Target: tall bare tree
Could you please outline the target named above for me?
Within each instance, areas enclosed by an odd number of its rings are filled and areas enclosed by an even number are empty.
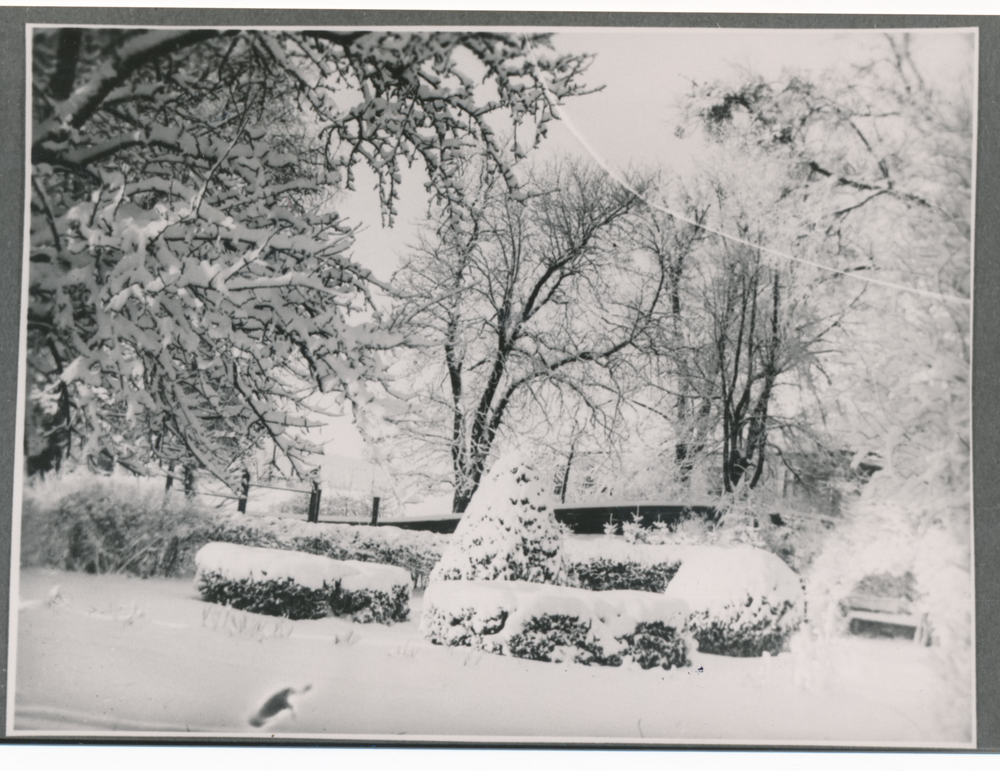
[[[396,276],[396,288],[403,300],[397,311],[397,327],[409,323],[424,346],[416,351],[410,380],[424,402],[422,417],[404,424],[404,435],[411,443],[447,457],[455,512],[463,512],[476,490],[500,431],[523,437],[541,433],[564,437],[568,448],[573,429],[590,422],[612,430],[637,369],[634,357],[649,335],[661,304],[669,302],[668,276],[662,263],[637,255],[633,220],[642,207],[641,180],[622,187],[599,169],[568,162],[538,175],[521,202],[485,180],[470,216],[458,226],[440,221]]]

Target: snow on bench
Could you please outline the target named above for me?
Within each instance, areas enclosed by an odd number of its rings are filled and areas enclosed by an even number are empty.
[[[847,621],[849,631],[853,634],[860,634],[864,625],[873,625],[882,630],[888,627],[913,629],[912,638],[918,645],[929,645],[929,630],[927,614],[916,609],[906,599],[854,593],[848,596],[842,604],[843,611]]]
[[[470,647],[488,652],[543,661],[570,661],[578,663],[619,666],[628,658],[646,669],[657,666],[667,669],[688,664],[686,643],[679,635],[687,614],[686,603],[657,594],[630,590],[613,590],[597,592],[574,588],[518,581],[459,581],[433,581],[425,592],[421,632],[435,644]]]
[[[405,620],[408,615],[411,581],[410,572],[400,567],[359,561],[335,560],[322,556],[293,551],[246,546],[213,541],[201,548],[195,556],[196,568],[195,585],[206,600],[248,611],[297,619],[322,617],[330,614],[349,615],[356,621],[387,623]]]

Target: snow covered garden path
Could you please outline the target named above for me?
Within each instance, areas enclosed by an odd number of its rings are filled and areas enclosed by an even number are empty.
[[[642,744],[718,742],[783,744],[910,745],[967,741],[966,737],[947,734],[946,723],[935,711],[935,680],[930,670],[930,650],[905,641],[841,639],[827,651],[828,668],[806,667],[791,653],[762,659],[736,659],[693,652],[691,669],[663,671],[534,662],[433,645],[417,632],[423,596],[415,595],[409,621],[391,626],[356,624],[341,618],[289,621],[235,611],[201,601],[190,580],[102,576],[27,568],[20,573],[17,670],[12,727],[15,735],[207,733],[270,736],[411,740],[438,738],[575,742],[628,741]],[[271,696],[286,688],[300,689],[312,687],[260,729],[250,727],[249,720]]]

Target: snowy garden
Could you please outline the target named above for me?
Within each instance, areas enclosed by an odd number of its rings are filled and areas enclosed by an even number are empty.
[[[160,494],[146,482],[124,479],[67,478],[53,497],[29,496],[22,540],[15,730],[27,735],[240,733],[337,738],[540,740],[815,745],[959,746],[963,743],[961,701],[939,675],[938,653],[910,636],[849,635],[843,609],[837,609],[837,632],[824,634],[821,615],[809,613],[807,580],[768,550],[744,544],[628,543],[620,536],[575,536],[553,520],[550,495],[527,459],[516,454],[500,458],[453,535],[224,513],[150,508],[161,523],[118,538]]]
[[[308,737],[333,740],[968,747],[975,741],[969,379],[975,39],[969,32],[805,34],[788,50],[770,33],[433,31],[33,28],[30,236],[25,274],[24,435],[14,524],[8,734],[21,735]],[[338,456],[365,479],[334,483]],[[746,56],[750,70],[722,64],[727,45]]]

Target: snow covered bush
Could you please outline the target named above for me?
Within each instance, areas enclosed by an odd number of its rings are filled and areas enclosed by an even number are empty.
[[[318,618],[331,614],[350,615],[355,621],[387,623],[406,620],[409,612],[410,580],[405,570],[397,567],[352,561],[339,561],[306,553],[214,542],[202,547],[196,556],[197,571],[195,585],[206,600],[252,612],[283,616],[293,619]]]
[[[448,542],[447,535],[391,527],[307,522],[291,518],[250,516],[205,507],[178,494],[164,495],[162,480],[142,479],[124,475],[96,476],[82,471],[31,482],[25,486],[21,520],[21,564],[98,573],[116,572],[144,576],[194,576],[196,552],[207,543],[215,541],[306,552],[336,559],[388,564],[406,568],[417,586],[425,585],[432,567],[438,562]]]
[[[563,563],[560,551],[562,539],[561,532],[552,514],[550,497],[541,480],[541,476],[527,459],[518,453],[511,453],[500,458],[477,491],[460,521],[440,561],[431,573],[430,580],[520,580],[536,582],[558,582],[563,576]]]
[[[351,563],[361,567],[361,572],[343,577],[331,603],[331,609],[335,616],[349,616],[355,621],[362,623],[389,623],[393,621],[405,621],[409,615],[409,602],[412,586],[408,576],[401,568],[365,563]],[[394,575],[386,573],[381,581],[373,581],[374,577],[384,570],[393,571]]]
[[[687,513],[677,522],[669,527],[661,523],[654,523],[652,530],[645,534],[645,541],[652,544],[661,543],[674,543],[680,545],[700,545],[710,543],[714,533],[714,524],[704,516]]]
[[[424,586],[433,567],[440,560],[451,536],[382,525],[376,527],[335,523],[309,523],[301,520],[278,517],[252,517],[231,513],[216,515],[207,540],[286,549],[320,555],[339,560],[353,560],[399,566],[408,570],[415,585]]]
[[[510,636],[507,647],[508,654],[514,657],[547,662],[564,660],[568,653],[576,663],[620,666],[621,658],[616,654],[606,655],[602,646],[590,637],[590,625],[576,616],[561,614],[546,614],[530,618],[521,631]]]
[[[836,519],[814,514],[782,511],[779,515],[784,525],[775,526],[765,522],[761,533],[765,548],[778,556],[797,573],[804,574],[823,548],[836,523]]]
[[[662,593],[680,567],[680,562],[670,562],[648,565],[632,560],[621,561],[599,558],[588,562],[574,563],[566,562],[566,584],[594,591],[625,589]]]
[[[804,595],[800,578],[776,556],[766,551],[747,546],[728,547],[693,547],[688,550],[680,568],[665,592],[665,596],[685,601],[690,608],[685,627],[697,641],[701,652],[744,657],[759,656],[765,653],[776,654],[784,648],[791,634],[797,630],[804,619]]]
[[[598,592],[519,581],[432,582],[425,593],[421,632],[435,644],[470,647],[492,653],[542,661],[569,661],[577,663],[619,666],[626,660],[635,661],[641,668],[684,666],[688,665],[687,646],[680,634],[688,610],[682,601],[650,593],[625,590]]]
[[[758,491],[741,487],[732,494],[723,495],[717,505],[719,512],[717,520],[710,532],[709,544],[720,546],[733,546],[744,545],[760,548],[766,548],[761,530],[761,521],[766,519],[761,506],[761,496]]]
[[[564,540],[563,557],[565,568],[565,584],[596,591],[626,589],[662,593],[678,570],[685,552],[685,548],[671,545],[636,543],[629,543],[618,537],[586,538],[569,536]]]
[[[194,554],[205,541],[204,529],[215,513],[181,496],[164,497],[162,480],[148,480],[117,474],[108,477],[76,472],[34,481],[24,486],[21,515],[20,564],[24,566],[42,566],[92,573],[125,573],[142,576],[191,575]]]
[[[261,581],[246,579],[234,580],[215,570],[198,573],[197,588],[205,601],[265,615],[286,617],[293,620],[323,618],[331,613],[330,601],[334,588],[325,585],[317,589],[306,587],[290,578]]]

